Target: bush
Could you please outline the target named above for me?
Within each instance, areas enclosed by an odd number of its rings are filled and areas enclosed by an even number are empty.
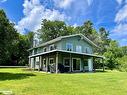
[[[117,59],[118,63],[118,70],[120,71],[127,72],[127,55],[125,56],[124,56],[120,58]]]

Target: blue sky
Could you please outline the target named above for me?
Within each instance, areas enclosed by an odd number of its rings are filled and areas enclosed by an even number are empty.
[[[110,37],[115,40],[119,41],[120,45],[122,46],[127,45],[127,0],[0,0],[0,9],[4,9],[7,15],[10,20],[11,21],[15,23],[15,28],[23,34],[26,33],[27,30],[34,31],[35,31],[40,28],[42,19],[55,20],[60,20],[64,21],[69,25],[78,26],[83,24],[85,20],[90,20],[94,23],[94,27],[97,29],[102,26],[106,28],[110,33]]]

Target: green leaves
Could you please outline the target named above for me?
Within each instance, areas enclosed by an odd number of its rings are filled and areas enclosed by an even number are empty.
[[[66,36],[64,35],[74,34],[72,33],[74,28],[70,26],[68,26],[64,23],[66,22],[60,21],[53,21],[45,20],[45,18],[42,22],[42,25],[40,30],[38,31],[40,35],[40,37],[43,41],[44,42],[54,39],[60,36]]]
[[[33,33],[31,32],[27,35],[22,35],[17,32],[14,27],[14,24],[9,22],[9,21],[6,16],[6,15],[3,10],[0,10],[0,65],[23,65],[27,63],[28,63],[28,54],[27,49],[29,49],[32,41],[33,39]]]

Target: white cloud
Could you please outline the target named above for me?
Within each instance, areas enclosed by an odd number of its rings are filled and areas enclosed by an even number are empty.
[[[127,24],[119,24],[114,28],[113,32],[117,33],[122,34],[127,34]],[[121,32],[122,32],[123,33],[121,33]]]
[[[72,26],[75,28],[78,26],[76,23]]]
[[[54,10],[47,9],[41,4],[39,0],[32,0],[28,1],[30,0],[25,0],[23,5],[24,9],[23,11],[24,15],[24,17],[20,20],[16,26],[15,26],[18,31],[22,33],[26,32],[25,31],[25,29],[32,31],[35,31],[41,27],[41,25],[42,19],[55,20],[64,20],[69,18],[67,17],[63,14],[61,13],[57,10],[53,9]]]
[[[115,23],[116,21],[118,23],[127,21],[127,4],[122,8],[120,9],[116,15],[115,19]]]
[[[75,1],[73,0],[54,0],[55,5],[58,7],[66,9],[67,8],[71,6],[71,4]]]
[[[1,3],[3,3],[7,1],[8,0],[0,0]]]
[[[93,0],[87,0],[89,6],[92,4]]]
[[[116,26],[112,31],[110,37],[114,39],[119,41],[120,43],[120,45],[127,45],[127,24],[120,24],[116,25]]]
[[[123,1],[124,0],[116,0],[119,5],[121,5]]]
[[[115,39],[120,41],[121,44],[126,45],[127,45],[127,4],[125,4],[117,13],[114,21],[116,22],[116,26],[114,28],[111,33],[111,37]]]
[[[76,3],[77,3],[77,5],[79,5],[79,2],[82,5],[81,3],[83,3],[84,4],[84,2],[87,3],[88,6],[90,6],[92,4],[93,0],[81,0],[77,2],[77,0],[53,0],[55,4],[55,6],[59,7],[59,8],[67,9],[67,8],[70,8],[72,4],[73,5],[73,4],[76,5]],[[76,7],[81,7],[81,6],[76,6]],[[84,7],[85,7],[85,4]],[[81,3],[80,2],[81,2]]]

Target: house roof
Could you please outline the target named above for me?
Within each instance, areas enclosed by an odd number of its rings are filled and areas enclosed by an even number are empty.
[[[56,50],[58,49],[50,51],[40,53],[33,55],[29,56],[29,58],[38,56],[51,53],[56,52],[60,52],[67,53],[76,54],[83,55],[87,56],[100,58],[104,58],[104,56],[95,55],[95,54],[82,53],[70,51],[62,50]]]
[[[99,47],[98,46],[86,37],[82,34],[72,34],[74,35],[61,36],[54,39],[41,44],[40,45],[29,49],[30,50],[34,49],[32,48],[37,48],[51,44],[52,44],[66,38],[77,36],[80,36],[81,37],[90,44],[95,47]]]

